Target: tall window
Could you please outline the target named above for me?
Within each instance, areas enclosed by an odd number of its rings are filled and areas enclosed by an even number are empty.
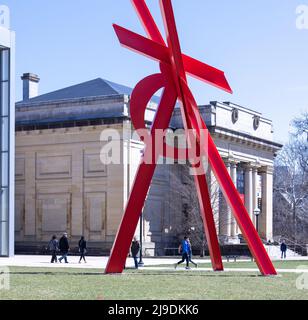
[[[240,194],[243,195],[245,194],[245,178],[244,171],[240,169],[239,169],[237,173],[237,189]]]
[[[4,256],[8,255],[9,229],[9,158],[9,133],[10,127],[9,123],[10,109],[10,76],[10,51],[7,49],[0,49],[0,256]]]

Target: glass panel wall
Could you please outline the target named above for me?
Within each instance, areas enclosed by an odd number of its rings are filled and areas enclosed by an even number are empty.
[[[8,230],[9,226],[9,181],[9,133],[10,100],[9,98],[10,94],[10,54],[10,50],[0,48],[0,256],[7,256],[9,248],[8,244],[9,242],[9,234]]]

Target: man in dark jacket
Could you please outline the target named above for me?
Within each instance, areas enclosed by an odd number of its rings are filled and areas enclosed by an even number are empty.
[[[132,256],[134,260],[136,270],[137,268],[138,270],[138,265],[137,256],[139,252],[140,248],[140,246],[139,242],[136,238],[135,236],[134,238],[131,245],[131,250]]]
[[[80,254],[80,258],[79,263],[81,263],[82,259],[83,259],[86,264],[86,262],[85,255],[87,251],[87,243],[84,237],[85,236],[82,236],[78,244]]]
[[[286,260],[286,256],[287,246],[284,241],[281,243],[280,249],[281,251],[281,259],[285,258]]]
[[[69,250],[69,245],[67,237],[67,233],[64,233],[59,242],[59,248],[62,256],[59,258],[59,262],[62,263],[63,258],[64,259],[66,264],[67,262],[68,264],[67,257]]]

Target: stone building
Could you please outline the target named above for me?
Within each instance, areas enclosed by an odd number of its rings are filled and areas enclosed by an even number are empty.
[[[82,234],[89,240],[90,247],[98,248],[106,254],[110,250],[120,222],[143,148],[143,144],[130,136],[131,124],[129,109],[131,89],[102,79],[97,79],[36,97],[39,78],[32,74],[25,74],[22,78],[24,82],[24,100],[16,104],[16,246],[18,251],[45,244],[53,233],[59,235],[66,230],[74,244]],[[272,176],[274,155],[282,146],[273,141],[272,122],[256,112],[230,103],[211,102],[209,106],[199,106],[204,118],[235,183],[242,194],[249,213],[253,219],[253,211],[258,205],[258,197],[262,199],[262,213],[260,217],[259,232],[264,239],[272,239]],[[158,165],[142,216],[142,230],[144,246],[148,254],[164,253],[164,249],[174,245],[178,236],[176,226],[182,223],[182,210],[185,199],[178,190],[180,182],[185,187],[182,165]],[[236,242],[240,233],[229,210],[220,195],[217,201],[217,229],[224,242]],[[109,156],[102,151],[109,141],[102,133],[115,128],[120,134],[117,139],[120,150],[120,164],[103,164],[100,158]],[[154,97],[147,109],[146,118],[148,125],[153,120],[158,100]],[[180,113],[177,108],[170,127],[181,128]],[[211,188],[219,191],[213,176],[209,171]],[[139,225],[135,233],[139,235]]]
[[[255,209],[259,209],[261,212],[258,223],[258,231],[261,237],[265,240],[272,240],[273,234],[273,204],[272,200],[273,186],[273,161],[276,154],[283,146],[273,141],[273,128],[272,121],[265,118],[260,113],[229,102],[212,102],[208,105],[199,107],[211,135],[242,198],[245,204],[247,211],[256,226],[256,218],[254,214]],[[219,236],[224,242],[235,243],[239,242],[238,234],[241,234],[229,207],[227,206],[214,176],[209,168],[208,177],[208,182],[213,201],[212,205],[216,219],[217,229]],[[173,127],[181,127],[180,111],[176,109],[172,123]],[[219,195],[214,198],[215,193]]]
[[[15,101],[15,75],[15,32],[10,29],[10,20],[9,7],[0,4],[0,256],[12,256],[14,253],[14,161],[15,141],[14,137],[15,125],[15,111],[14,107]]]

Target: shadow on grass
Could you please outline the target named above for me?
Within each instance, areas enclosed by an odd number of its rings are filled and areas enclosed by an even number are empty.
[[[233,274],[229,272],[227,273],[216,273],[204,272],[196,273],[198,272],[189,273],[184,271],[182,272],[174,272],[170,271],[158,272],[125,272],[121,274],[105,274],[104,271],[100,272],[65,272],[57,271],[53,272],[49,271],[24,271],[26,272],[18,271],[8,273],[11,275],[29,275],[29,276],[33,275],[54,276],[104,276],[108,277],[115,276],[136,276],[140,277],[151,276],[168,276],[177,277],[181,276],[190,277],[204,277],[211,278],[215,277],[228,278],[251,278],[262,277],[262,275],[254,274],[238,274],[240,273]]]
[[[38,271],[34,272],[9,272],[10,275],[49,275],[56,276],[63,275],[68,276],[66,275],[73,276],[92,276],[104,275],[104,274],[100,272],[96,273],[89,273],[83,272],[85,273],[81,273],[59,272],[45,272]]]
[[[231,274],[230,272],[226,273],[198,273],[195,272],[191,273],[168,272],[162,273],[146,272],[148,273],[125,273],[122,275],[126,275],[147,276],[184,276],[182,275],[189,277],[206,277],[211,278],[209,277],[234,278],[250,278],[263,277],[262,275],[254,274],[256,275],[250,274],[241,274],[237,273]]]

